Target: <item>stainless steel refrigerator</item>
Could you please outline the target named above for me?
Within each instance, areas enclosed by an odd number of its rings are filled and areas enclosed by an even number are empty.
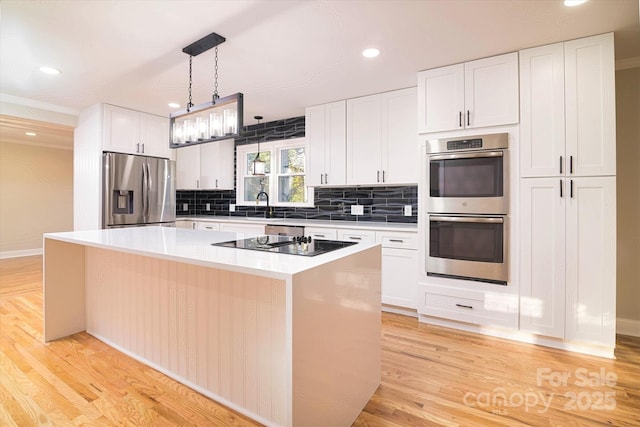
[[[103,156],[103,228],[152,225],[175,226],[176,211],[175,200],[175,161],[163,158],[105,152]]]

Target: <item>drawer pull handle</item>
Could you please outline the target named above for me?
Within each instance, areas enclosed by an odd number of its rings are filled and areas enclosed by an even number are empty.
[[[405,242],[401,239],[389,239],[390,242],[398,243],[402,243]]]
[[[314,236],[319,237],[327,237],[323,234],[317,234]]]
[[[349,239],[354,240],[362,240],[362,238],[357,236],[349,236]]]
[[[473,309],[473,306],[460,304],[456,303],[455,305],[458,307],[464,308]]]

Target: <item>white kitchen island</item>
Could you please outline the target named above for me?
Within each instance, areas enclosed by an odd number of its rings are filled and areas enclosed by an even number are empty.
[[[210,397],[266,425],[297,426],[350,426],[380,384],[381,249],[379,245],[363,243],[313,257],[299,256],[212,246],[211,243],[242,238],[242,234],[155,227],[133,228],[44,234],[44,340],[48,341],[85,331],[117,349]]]

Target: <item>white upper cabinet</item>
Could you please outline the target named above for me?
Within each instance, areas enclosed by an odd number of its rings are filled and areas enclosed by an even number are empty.
[[[163,117],[111,105],[104,104],[104,136],[103,147],[104,151],[109,151],[132,154],[137,154],[168,158],[172,157],[169,145],[169,119]]]
[[[347,100],[347,185],[365,185],[382,183],[381,171],[382,141],[382,98],[380,94]]]
[[[615,175],[615,119],[615,99],[613,34],[605,34],[566,42],[524,50],[520,52],[521,86],[520,90],[521,110],[521,177],[538,177],[571,175],[586,176]]]
[[[564,49],[563,42],[551,45],[524,50],[520,52],[520,85],[521,118],[520,122],[521,176],[526,177],[533,177],[556,176],[564,174],[565,141],[564,98]]]
[[[566,152],[572,162],[573,173],[577,175],[614,175],[616,171],[615,85],[614,37],[612,33],[569,41],[564,44],[565,60],[566,145]]]
[[[347,100],[347,185],[364,185],[385,184],[389,185],[417,183],[419,174],[418,141],[417,127],[415,121],[417,104],[416,87]]]
[[[234,158],[234,139],[228,139],[219,141],[176,148],[176,189],[183,190],[234,190],[233,166]]]
[[[383,142],[382,168],[384,175],[384,184],[408,184],[417,183],[419,175],[420,159],[418,149],[419,143],[416,120],[417,108],[417,87],[405,89],[382,94],[383,120],[382,126]]]
[[[309,147],[309,171],[306,178],[309,186],[346,185],[346,100],[307,108],[305,113],[306,129],[306,136]]]
[[[187,146],[176,149],[176,190],[190,190],[199,189],[200,171],[200,145],[193,145],[191,146]]]
[[[228,139],[215,142],[200,144],[200,185],[202,189],[229,190],[234,190],[234,153],[235,143],[234,139]]]
[[[518,107],[518,54],[514,52],[498,56],[486,58],[461,64],[423,71],[418,74],[418,128],[420,133],[440,132],[466,128],[476,128],[517,123],[519,118]]]

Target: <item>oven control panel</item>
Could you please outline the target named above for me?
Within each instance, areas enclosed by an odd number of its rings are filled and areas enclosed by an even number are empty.
[[[457,140],[453,140],[447,141],[447,150],[452,150],[473,149],[479,149],[483,147],[483,142],[482,138],[473,138],[475,139]]]

